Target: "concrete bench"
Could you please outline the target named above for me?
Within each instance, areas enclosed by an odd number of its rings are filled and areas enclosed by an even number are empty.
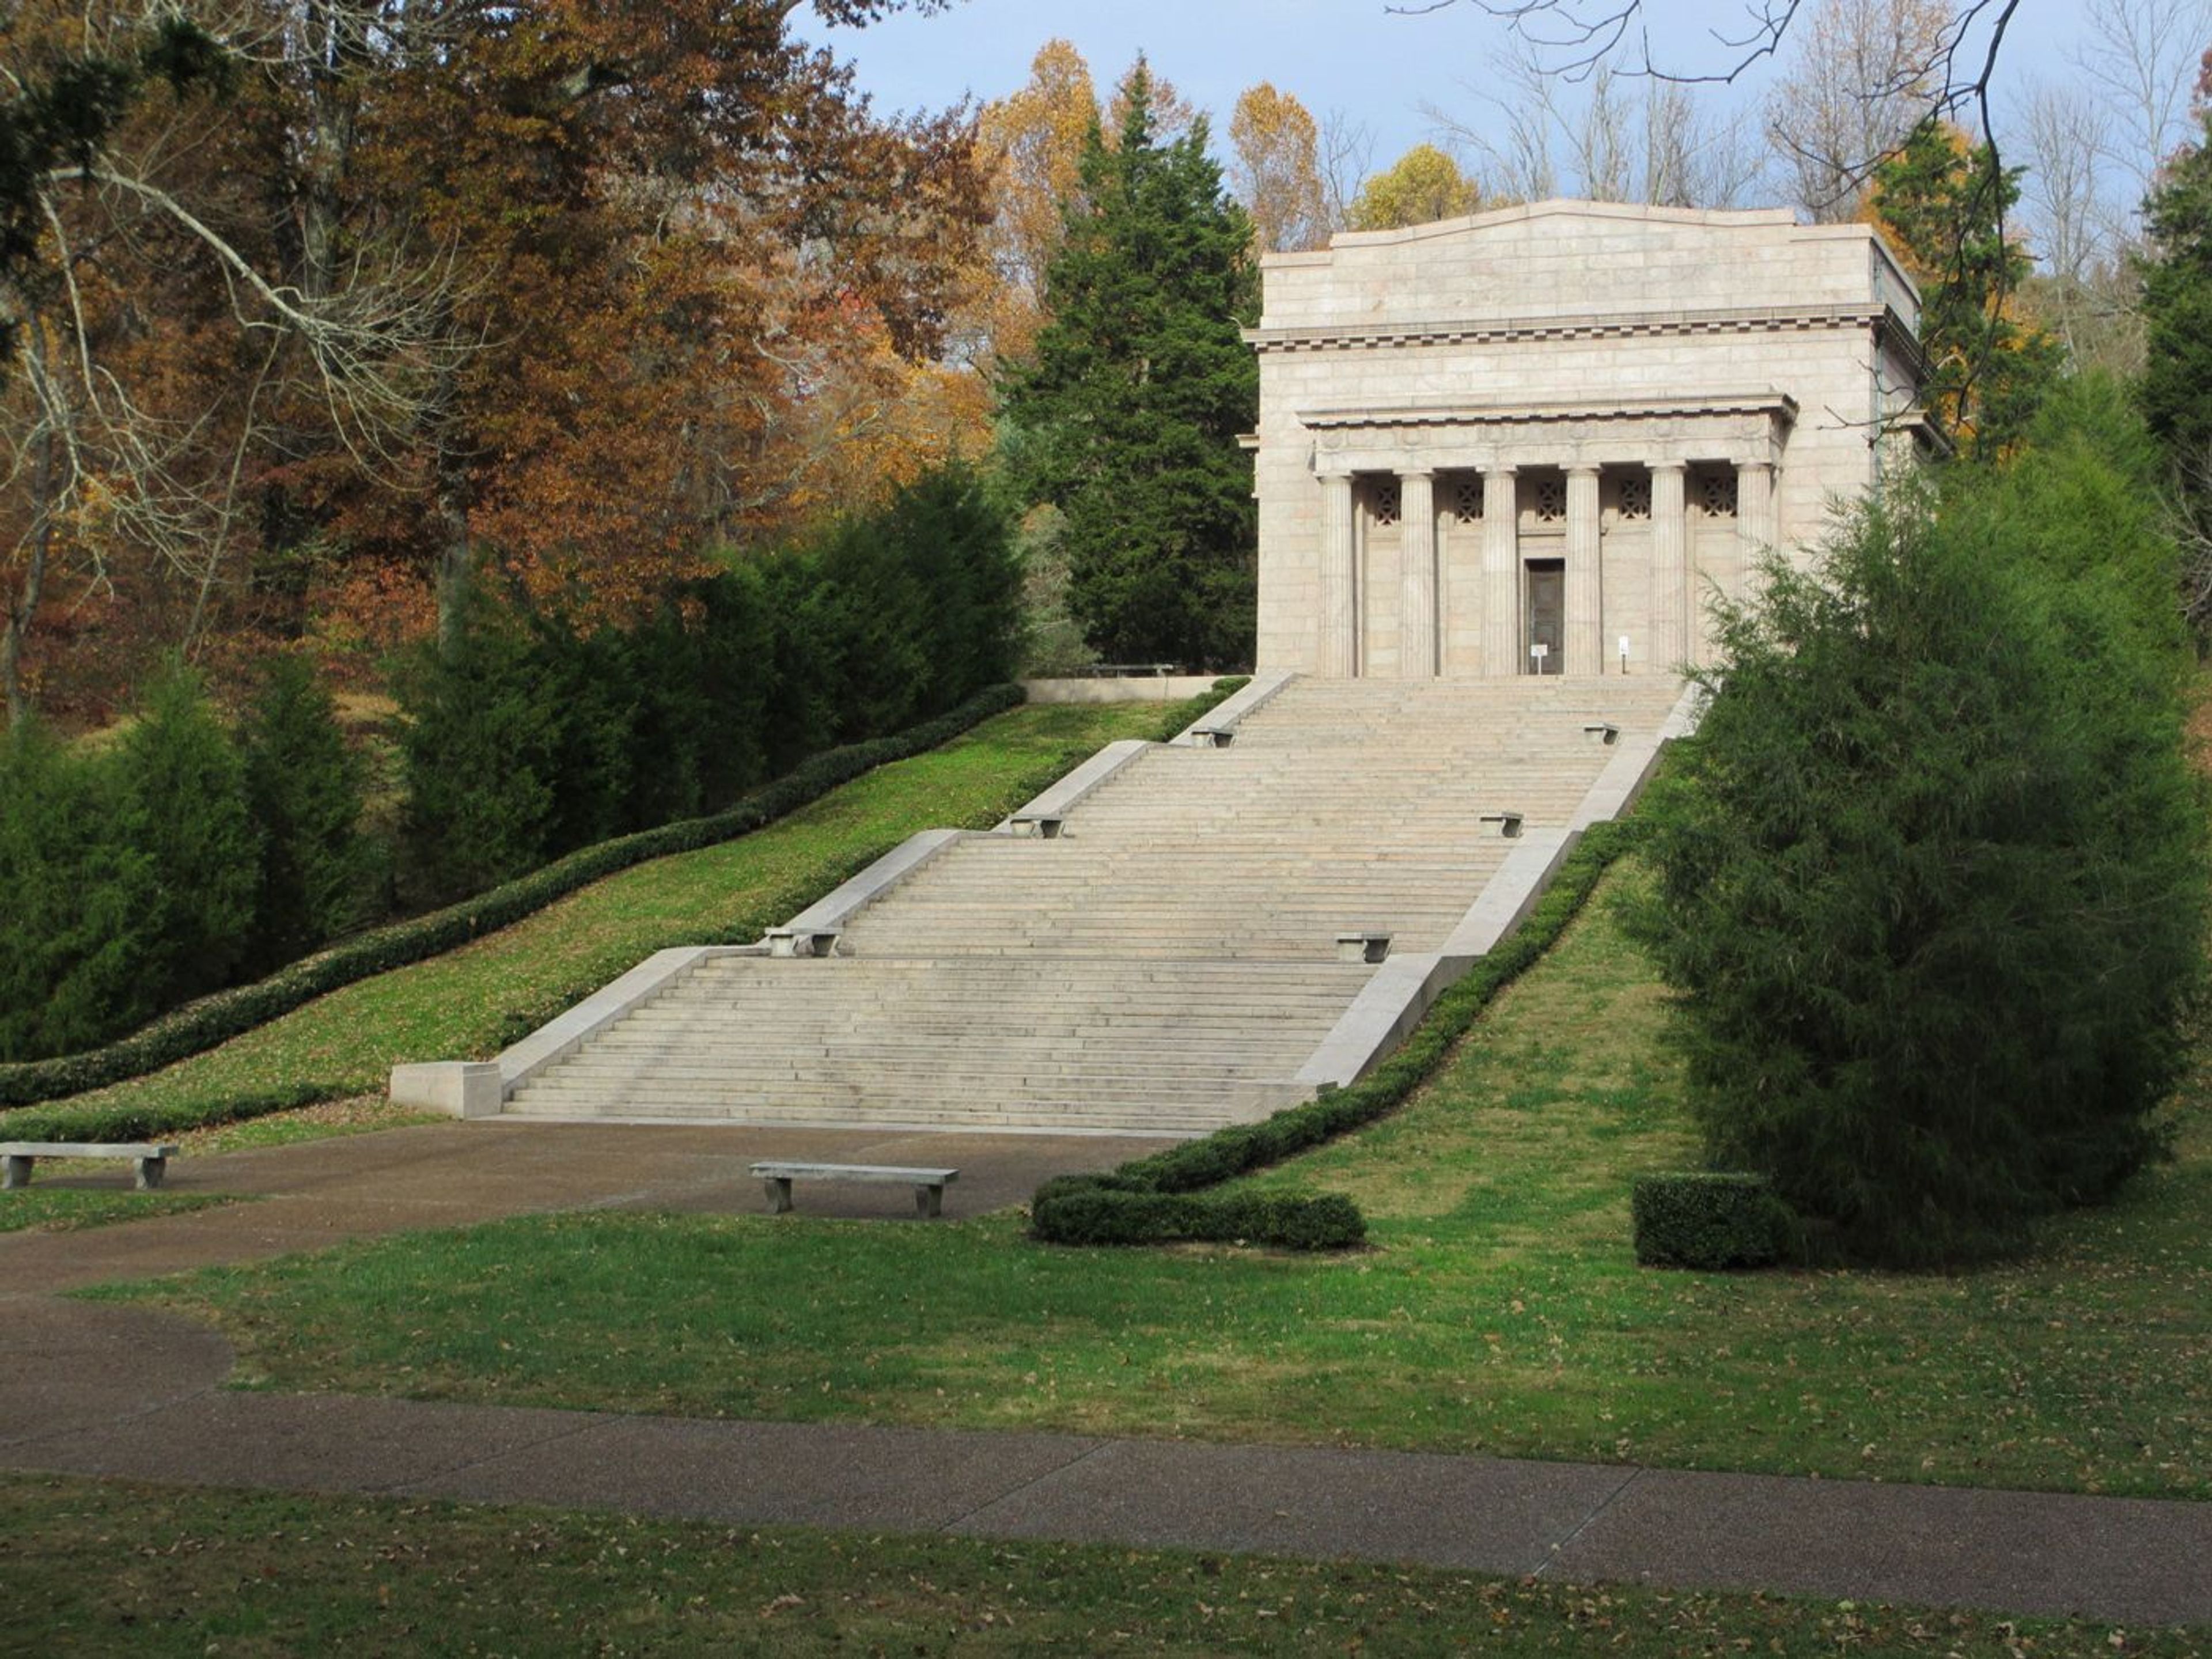
[[[29,1185],[34,1162],[40,1158],[127,1158],[137,1162],[137,1188],[149,1191],[161,1187],[168,1159],[178,1155],[180,1149],[175,1144],[113,1143],[0,1142],[0,1160],[4,1160],[4,1175],[0,1175],[0,1188],[16,1188]]]
[[[939,1217],[945,1185],[957,1179],[958,1170],[786,1162],[763,1162],[752,1164],[751,1174],[763,1181],[773,1213],[785,1213],[793,1208],[791,1188],[793,1179],[835,1179],[867,1182],[913,1185],[918,1212],[924,1217]]]

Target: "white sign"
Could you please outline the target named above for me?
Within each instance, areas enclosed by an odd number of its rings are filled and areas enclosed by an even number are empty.
[[[1540,660],[1548,656],[1549,647],[1546,643],[1534,643],[1530,646],[1529,652],[1532,658]]]

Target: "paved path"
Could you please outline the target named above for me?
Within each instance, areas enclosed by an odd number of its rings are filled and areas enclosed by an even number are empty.
[[[898,1133],[860,1130],[493,1122],[434,1124],[171,1162],[166,1190],[252,1194],[253,1201],[76,1232],[0,1232],[0,1310],[9,1291],[52,1292],[216,1264],[252,1261],[409,1229],[462,1225],[519,1213],[601,1207],[751,1212],[767,1209],[761,1185],[747,1173],[751,1162],[770,1158],[959,1168],[960,1178],[945,1190],[945,1214],[958,1218],[1023,1202],[1051,1174],[1107,1167],[1175,1141],[1129,1137]],[[908,1188],[801,1182],[794,1196],[802,1212],[849,1217],[912,1218],[915,1202]],[[37,1185],[128,1186],[112,1168],[72,1182],[34,1174]]]
[[[726,1422],[228,1390],[231,1351],[216,1333],[164,1313],[64,1300],[39,1291],[149,1270],[155,1248],[93,1231],[0,1249],[0,1280],[22,1288],[0,1304],[0,1468],[182,1483],[599,1508],[744,1525],[781,1523],[1388,1560],[1490,1573],[1782,1592],[2144,1622],[2212,1622],[2212,1504],[1813,1480],[1438,1455],[821,1425]],[[246,1156],[226,1177],[289,1197],[109,1231],[194,1241],[198,1260],[221,1259],[205,1224],[228,1216],[231,1248],[262,1254],[398,1226],[585,1203],[686,1202],[702,1208],[757,1199],[741,1163],[780,1152],[823,1153],[824,1137],[793,1132],[788,1146],[749,1134],[740,1150],[721,1132],[441,1127]],[[959,1158],[966,1205],[986,1207],[1053,1149],[970,1145]],[[353,1190],[348,1164],[402,1174],[421,1158],[417,1192],[378,1202]],[[1127,1150],[1094,1143],[1057,1153],[1103,1163]],[[455,1168],[485,1158],[472,1194]],[[967,1186],[970,1162],[995,1172]]]

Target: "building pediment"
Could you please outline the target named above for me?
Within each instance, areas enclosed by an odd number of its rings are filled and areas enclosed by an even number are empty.
[[[1863,224],[1802,226],[1785,210],[1726,211],[1640,207],[1606,203],[1549,201],[1390,231],[1340,234],[1322,252],[1266,256],[1266,310],[1252,338],[1263,350],[1311,342],[1396,343],[1407,337],[1434,338],[1439,324],[1485,338],[1493,331],[1565,326],[1600,333],[1649,327],[1869,326],[1894,317],[1908,337],[1919,313],[1918,291],[1875,229]]]

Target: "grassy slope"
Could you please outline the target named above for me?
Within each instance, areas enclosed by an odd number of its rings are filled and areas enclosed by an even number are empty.
[[[283,1386],[605,1408],[1362,1443],[1862,1477],[2212,1497],[2212,1143],[2203,1079],[2184,1100],[2184,1154],[2113,1208],[2055,1226],[2042,1260],[1958,1279],[1841,1273],[1723,1277],[1638,1271],[1628,1257],[1626,1190],[1630,1173],[1684,1158],[1676,1076],[1662,1051],[1661,993],[1604,902],[1620,874],[1548,959],[1500,998],[1437,1081],[1393,1120],[1264,1178],[1351,1191],[1370,1212],[1378,1249],[1307,1261],[1220,1249],[1087,1253],[1028,1244],[1014,1216],[927,1228],[808,1219],[603,1213],[517,1219],[467,1231],[419,1235],[186,1281],[167,1294],[219,1319],[240,1347],[246,1368]]]
[[[516,925],[442,957],[348,987],[216,1048],[157,1073],[53,1105],[210,1101],[310,1089],[329,1098],[379,1090],[396,1061],[486,1056],[659,948],[675,945],[751,939],[916,830],[942,825],[988,826],[1107,741],[1158,733],[1179,711],[1153,704],[1017,709],[930,753],[882,768],[761,831],[709,849],[653,861],[594,884]]]
[[[1180,1655],[1303,1652],[1529,1655],[1927,1655],[1963,1659],[2080,1659],[2126,1653],[2183,1659],[2202,1632],[2151,1632],[1756,1597],[1477,1579],[1462,1573],[1043,1544],[832,1534],[382,1500],[182,1492],[35,1477],[0,1478],[0,1576],[15,1591],[11,1618],[42,1655],[358,1652],[1077,1654]]]

